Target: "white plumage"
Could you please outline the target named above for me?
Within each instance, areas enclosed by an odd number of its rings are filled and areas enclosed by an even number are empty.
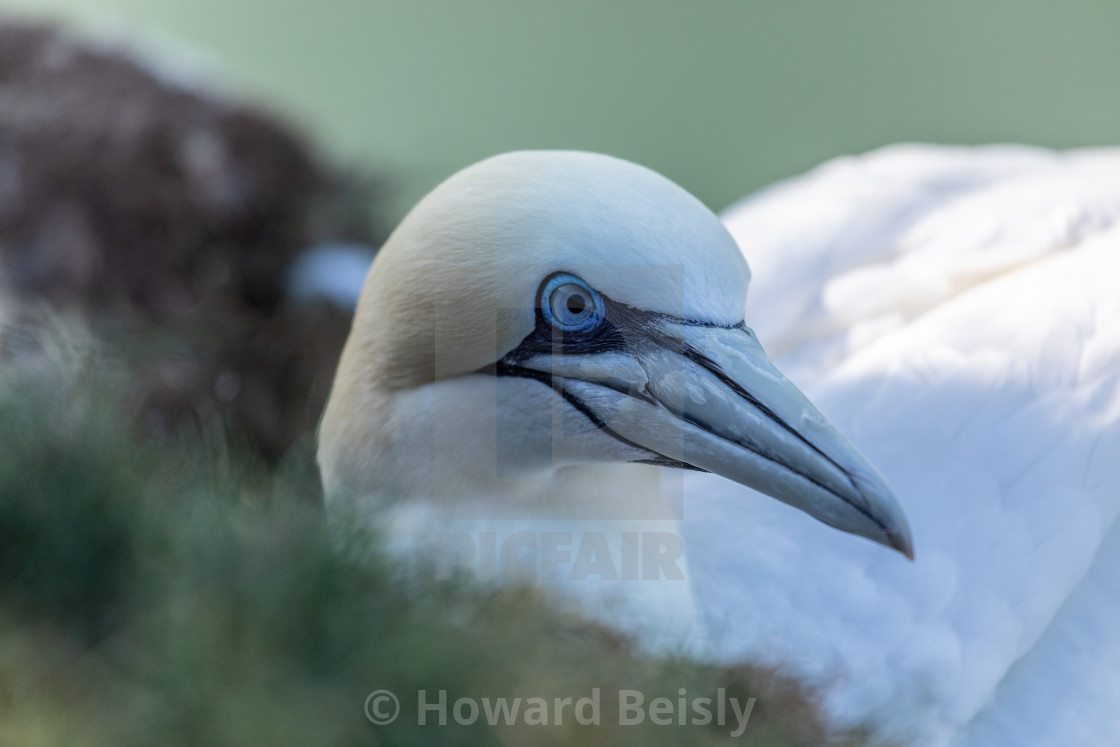
[[[784,506],[709,475],[687,475],[685,527],[694,591],[710,627],[715,654],[725,660],[773,661],[821,689],[829,715],[840,725],[870,724],[878,735],[912,744],[1009,745],[1115,745],[1120,737],[1120,459],[1120,151],[1084,151],[1067,154],[1017,147],[963,149],[905,146],[834,162],[743,202],[724,216],[754,270],[747,315],[777,364],[882,471],[911,519],[918,556],[916,565],[805,520]]]
[[[548,533],[606,531],[614,554],[647,523],[642,510],[684,494],[683,521],[662,517],[656,528],[683,533],[687,582],[576,578],[557,585],[551,571],[533,579],[599,607],[598,616],[663,644],[665,635],[721,662],[768,663],[816,688],[835,727],[869,727],[876,738],[904,744],[973,747],[1117,744],[1120,735],[1120,392],[1120,151],[1060,153],[1017,147],[967,149],[903,146],[829,164],[729,209],[724,219],[754,271],[745,318],[780,367],[838,428],[834,432],[774,369],[738,320],[748,274],[725,231],[695,200],[658,176],[616,160],[582,154],[514,154],[477,165],[446,182],[411,213],[372,268],[322,426],[319,457],[333,521],[380,524],[394,550],[423,558],[439,528],[468,534],[476,565],[500,552],[482,546],[531,528],[533,569],[579,564],[574,545],[561,556],[545,547]],[[629,331],[624,345],[562,349],[535,344],[551,272],[582,274],[565,282],[628,304],[615,321]],[[913,528],[917,561],[838,531],[717,474],[671,472],[660,495],[652,468],[616,463],[664,455],[760,487],[826,522],[907,552],[906,519],[885,487],[841,434],[848,436],[885,476]],[[708,356],[682,355],[681,339]],[[789,482],[791,468],[810,481]]]

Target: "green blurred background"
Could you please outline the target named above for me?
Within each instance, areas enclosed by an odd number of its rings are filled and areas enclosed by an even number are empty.
[[[754,188],[836,156],[903,140],[965,143],[1017,141],[1053,147],[1116,143],[1120,124],[1120,3],[1110,0],[941,0],[937,2],[785,0],[679,2],[642,0],[317,0],[0,0],[0,7],[65,19],[85,28],[145,31],[151,41],[176,40],[213,61],[240,88],[302,125],[338,161],[359,163],[389,178],[392,189],[384,216],[393,222],[422,194],[455,169],[493,153],[518,148],[576,148],[609,152],[653,167],[681,183],[717,210]]]

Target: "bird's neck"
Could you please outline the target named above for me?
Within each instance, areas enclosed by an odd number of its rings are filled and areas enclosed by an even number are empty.
[[[585,614],[605,620],[615,627],[639,632],[644,640],[676,647],[694,629],[695,613],[680,528],[681,474],[644,465],[596,464],[562,468],[545,475],[521,476],[505,485],[506,493],[493,494],[494,486],[465,486],[458,494],[408,498],[373,492],[351,506],[364,514],[347,522],[376,528],[389,555],[421,573],[445,579],[464,574],[485,584],[526,583],[548,587],[549,592],[583,606]],[[332,505],[331,518],[346,515]]]
[[[368,484],[358,493],[336,492],[328,495],[331,515],[346,514],[348,523],[376,528],[391,538],[409,539],[411,535],[443,523],[515,526],[530,530],[536,525],[552,527],[567,526],[580,531],[603,530],[626,531],[651,526],[675,528],[681,516],[680,481],[676,474],[646,465],[605,463],[568,466],[473,482],[469,480],[444,481],[429,472],[412,486],[386,479],[384,484]],[[423,517],[422,523],[408,517]]]

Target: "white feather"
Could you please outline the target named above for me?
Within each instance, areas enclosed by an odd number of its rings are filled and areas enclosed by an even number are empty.
[[[687,476],[685,526],[694,590],[712,629],[713,650],[722,658],[783,664],[823,691],[828,712],[838,725],[871,725],[878,735],[908,744],[1016,745],[1114,745],[1120,740],[1120,587],[1120,528],[1120,239],[1120,151],[1056,153],[1018,148],[955,149],[911,146],[835,162],[734,207],[724,217],[755,271],[747,316],[781,367],[884,473],[913,523],[918,560],[913,564],[825,528],[742,487],[705,475]]]
[[[618,440],[538,381],[473,374],[510,351],[532,330],[535,290],[547,272],[578,270],[599,291],[634,306],[726,325],[738,321],[750,273],[721,225],[687,193],[643,168],[587,154],[512,154],[482,163],[447,181],[409,214],[372,267],[321,430],[320,457],[332,520],[380,524],[405,556],[431,553],[433,529],[471,536],[481,564],[483,543],[531,528],[535,568],[544,568],[551,538],[564,533],[570,567],[584,535],[599,532],[618,540],[608,552],[618,558],[626,533],[683,533],[686,582],[588,583],[576,573],[559,585],[539,573],[533,580],[596,607],[599,617],[665,646],[666,637],[723,662],[768,663],[820,690],[825,713],[837,727],[867,727],[880,739],[911,745],[1113,745],[1120,734],[1120,588],[1120,292],[1120,151],[1063,153],[1016,147],[973,149],[897,146],[861,158],[840,160],[753,197],[729,211],[725,221],[755,272],[746,318],[782,368],[885,475],[911,521],[918,561],[836,530],[715,474],[669,473],[661,491],[653,470],[615,462],[648,457],[635,442]],[[592,410],[608,412],[613,390],[590,382],[610,373],[645,384],[617,353],[553,365]],[[630,397],[611,422],[659,445],[681,440],[682,419]],[[697,399],[686,374],[657,366],[647,394],[665,387]],[[886,490],[877,502],[889,521],[903,523]],[[746,381],[765,392],[757,365]],[[856,453],[836,434],[836,454]]]

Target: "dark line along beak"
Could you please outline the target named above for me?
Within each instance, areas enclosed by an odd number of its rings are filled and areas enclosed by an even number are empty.
[[[884,480],[871,465],[772,364],[750,330],[700,325],[664,317],[645,320],[640,331],[626,330],[626,345],[596,352],[520,354],[508,365],[546,375],[570,401],[575,400],[612,434],[668,460],[711,472],[755,489],[802,510],[826,524],[888,546],[913,559],[913,545],[906,517]]]

